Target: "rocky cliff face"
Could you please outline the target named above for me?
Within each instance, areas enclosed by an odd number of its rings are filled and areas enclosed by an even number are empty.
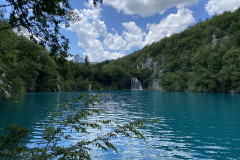
[[[157,90],[162,90],[162,89],[159,84],[159,79],[153,79],[152,85],[148,87],[150,88],[148,89]]]
[[[161,71],[157,71],[158,66],[157,62],[154,62],[153,58],[150,57],[146,58],[145,62],[140,62],[138,66],[137,65],[137,69],[143,68],[141,69],[147,68],[151,70],[153,70],[152,76],[153,75],[158,75],[162,72]],[[159,84],[159,79],[157,78],[153,78],[151,79],[152,81],[148,87],[148,89],[155,90],[162,90],[161,86]]]

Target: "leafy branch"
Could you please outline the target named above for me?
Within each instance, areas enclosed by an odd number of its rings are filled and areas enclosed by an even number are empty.
[[[32,0],[7,0],[4,2],[0,2],[0,18],[4,18],[3,17],[4,12],[6,12],[6,7],[10,11],[8,19],[5,20],[8,25],[4,27],[0,28],[0,31],[12,28],[18,27],[18,29],[24,28],[31,34],[30,39],[44,46],[46,46],[51,50],[51,54],[55,59],[59,56],[66,56],[67,54],[69,41],[60,31],[61,24],[68,27],[71,22],[76,22],[81,20],[78,14],[75,13],[68,0],[54,0],[48,1],[44,0],[40,1]],[[92,0],[95,7],[99,3],[103,3],[103,0]]]

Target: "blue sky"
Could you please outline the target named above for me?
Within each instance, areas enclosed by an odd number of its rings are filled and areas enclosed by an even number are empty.
[[[240,0],[104,0],[104,3],[97,7],[92,7],[92,0],[86,1],[72,0],[70,3],[83,20],[76,23],[72,23],[70,27],[66,29],[62,29],[62,32],[71,40],[69,53],[73,55],[79,54],[84,57],[85,55],[89,56],[90,61],[94,62],[98,62],[110,59],[116,59],[122,57],[142,48],[146,45],[160,40],[163,38],[172,34],[181,32],[190,25],[196,24],[200,19],[204,20],[211,17],[215,14],[220,14],[226,10],[230,10],[232,11],[236,9],[240,6]]]

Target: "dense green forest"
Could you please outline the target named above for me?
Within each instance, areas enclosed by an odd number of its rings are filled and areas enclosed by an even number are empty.
[[[17,95],[26,92],[60,91],[85,90],[93,89],[91,90],[110,89],[122,89],[130,87],[129,83],[131,78],[129,74],[127,79],[125,78],[120,82],[118,76],[121,76],[121,70],[118,70],[118,67],[114,67],[110,69],[103,70],[102,66],[107,63],[109,63],[108,61],[95,65],[91,65],[88,63],[79,63],[66,60],[65,56],[51,57],[51,52],[42,46],[31,41],[23,36],[19,36],[10,29],[0,30],[0,94],[9,98],[11,94],[15,99]],[[5,22],[0,22],[0,28],[4,28]]]
[[[50,51],[23,36],[19,36],[10,29],[0,30],[0,95],[10,96],[10,94],[14,97],[19,94],[26,92],[57,91],[86,90],[90,89],[94,90],[109,89],[131,89],[131,78],[135,77],[141,82],[144,89],[160,89],[172,91],[214,92],[240,92],[240,8],[234,12],[225,12],[203,22],[200,22],[194,26],[190,26],[182,33],[173,35],[165,38],[160,41],[144,47],[144,48],[118,60],[112,62],[107,61],[93,65],[86,63],[79,63],[67,61],[64,56],[52,57]],[[0,27],[3,28],[6,24],[1,22]]]
[[[29,40],[23,36],[19,36],[10,29],[0,31],[0,76],[0,90],[1,94],[7,96],[10,94],[15,95],[28,91],[58,91],[62,88],[65,90],[71,90],[71,84],[73,80],[73,71],[74,66],[69,62],[62,57],[55,59],[51,58],[49,51],[45,48]],[[2,21],[0,24],[2,29],[5,24]]]
[[[129,74],[133,77],[137,78],[142,82],[144,89],[160,89],[172,91],[212,92],[240,92],[240,8],[234,12],[225,12],[221,15],[217,15],[203,22],[200,22],[194,26],[189,26],[186,30],[179,34],[172,35],[171,37],[167,37],[158,42],[152,44],[143,48],[143,49],[118,60],[103,67],[104,69],[117,67],[121,71],[126,71],[125,75]]]

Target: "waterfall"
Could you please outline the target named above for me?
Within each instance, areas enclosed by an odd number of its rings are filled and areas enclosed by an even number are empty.
[[[91,83],[90,82],[88,90],[91,91],[92,84],[92,80]]]
[[[132,78],[131,81],[132,90],[143,90],[141,83],[138,79],[134,78]]]
[[[2,88],[0,89],[4,92],[4,96],[7,98],[11,98],[11,95],[6,89]]]
[[[7,91],[5,89],[5,93],[4,93],[6,98],[11,98],[11,94]]]
[[[58,83],[57,88],[58,86],[58,91],[61,92],[61,89]]]
[[[61,80],[60,76],[58,74],[56,78],[57,78],[57,83],[58,81],[57,86],[57,91],[60,92],[62,91],[60,86],[59,83]],[[55,90],[56,90],[56,89],[55,88]]]

